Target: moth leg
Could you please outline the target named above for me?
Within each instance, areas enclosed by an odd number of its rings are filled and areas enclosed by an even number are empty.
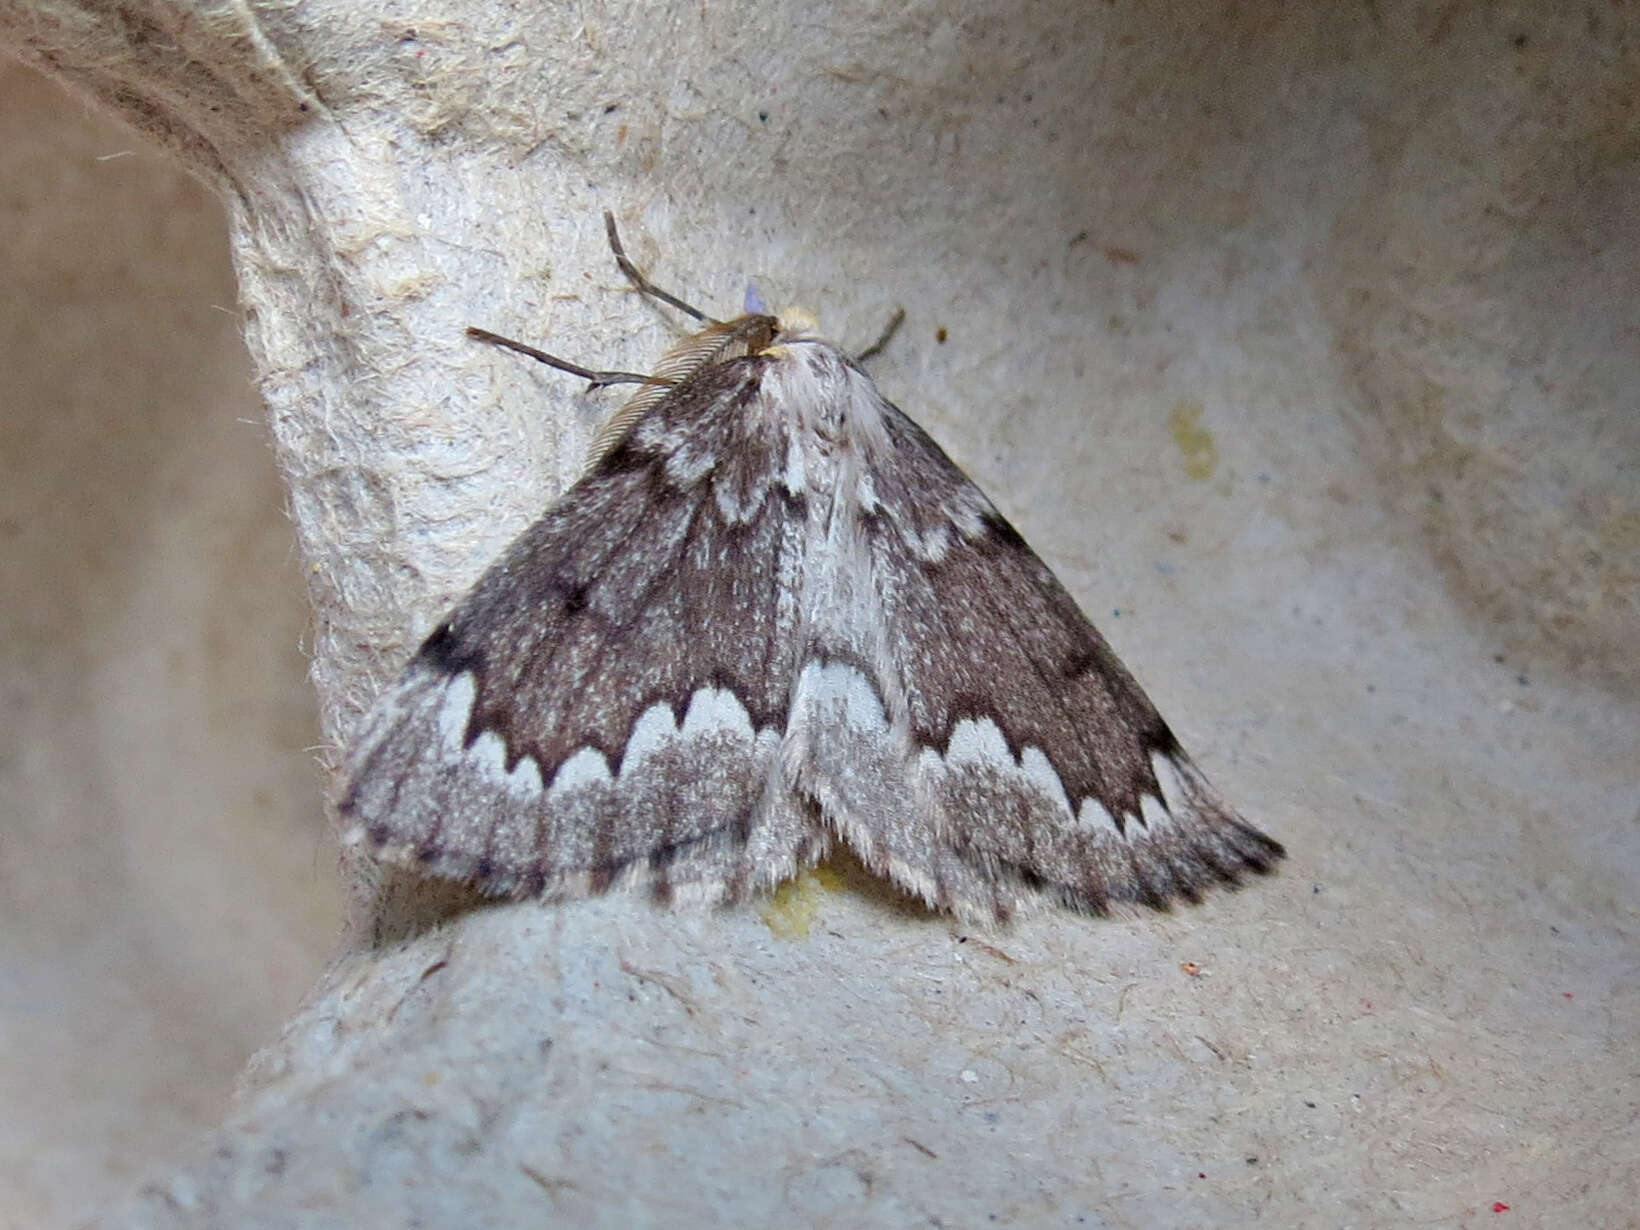
[[[884,350],[898,331],[906,318],[904,307],[896,309],[877,340],[853,357],[856,364],[862,364],[874,358]]]
[[[618,267],[638,291],[669,305],[708,325],[719,325],[723,323],[675,296],[658,287],[633,265],[627,256],[620,240],[612,212],[605,210],[604,217],[607,235]]]
[[[466,336],[522,354],[556,369],[589,381],[589,390],[625,383],[636,383],[669,387],[675,382],[663,378],[621,371],[596,371],[547,353],[531,346],[475,326],[467,326]]]

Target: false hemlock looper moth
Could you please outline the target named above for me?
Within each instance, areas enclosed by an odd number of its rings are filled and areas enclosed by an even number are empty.
[[[918,426],[883,398],[857,361],[798,325],[758,312],[716,322],[655,287],[630,264],[606,215],[617,264],[639,289],[695,316],[706,326],[663,357],[653,376],[591,371],[477,329],[470,332],[591,380],[594,386],[638,382],[639,391],[599,434],[590,470],[508,549],[433,632],[365,720],[346,760],[345,838],[389,859],[502,894],[562,899],[619,887],[647,887],[658,899],[724,903],[776,885],[844,842],[873,870],[934,907],[971,920],[1001,919],[1052,903],[1099,913],[1120,902],[1161,906],[1272,867],[1284,851],[1223,804],[1107,643],[1020,535]]]

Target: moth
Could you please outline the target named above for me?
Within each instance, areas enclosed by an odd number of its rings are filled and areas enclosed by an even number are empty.
[[[1129,902],[1160,908],[1272,868],[1285,851],[1223,804],[1147,697],[1058,580],[975,485],[922,429],[881,395],[861,364],[799,321],[754,311],[720,322],[656,287],[628,261],[609,214],[604,218],[618,267],[640,291],[695,318],[702,327],[661,359],[653,374],[594,371],[476,328],[468,332],[589,380],[593,387],[635,382],[639,390],[599,433],[586,474],[521,535],[438,626],[364,720],[345,760],[344,837],[382,858],[473,883],[492,894],[560,900],[617,888],[646,888],[659,900],[724,904],[770,888],[846,844],[866,866],[934,909],[985,922],[1052,905],[1099,913]]]

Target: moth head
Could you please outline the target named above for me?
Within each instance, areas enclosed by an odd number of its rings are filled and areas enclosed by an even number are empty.
[[[747,313],[721,326],[726,333],[743,344],[745,354],[751,356],[766,355],[776,358],[785,358],[784,343],[814,339],[817,322],[812,314],[802,310],[785,312],[777,316],[765,313]],[[728,357],[730,352],[727,347],[721,357]]]
[[[745,294],[742,320],[756,316],[772,317],[775,323],[775,334],[771,341],[809,339],[818,335],[818,319],[816,314],[804,308],[795,308],[772,314],[758,287],[753,283],[748,285]],[[769,343],[764,345],[751,347],[751,353],[760,353]]]

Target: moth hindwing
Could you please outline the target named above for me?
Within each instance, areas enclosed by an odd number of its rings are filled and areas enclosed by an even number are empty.
[[[777,884],[845,842],[867,866],[935,908],[983,921],[1054,903],[1099,913],[1120,902],[1164,906],[1272,867],[1284,851],[1220,801],[1147,697],[1053,574],[937,444],[881,394],[856,360],[803,327],[754,314],[705,324],[646,375],[594,372],[480,333],[599,383],[639,383],[638,393],[604,430],[587,473],[520,536],[438,626],[364,721],[347,757],[341,810],[346,837],[390,858],[502,894],[566,898],[622,886],[702,902],[732,901]],[[631,269],[609,224],[619,262],[641,287],[687,309]]]

